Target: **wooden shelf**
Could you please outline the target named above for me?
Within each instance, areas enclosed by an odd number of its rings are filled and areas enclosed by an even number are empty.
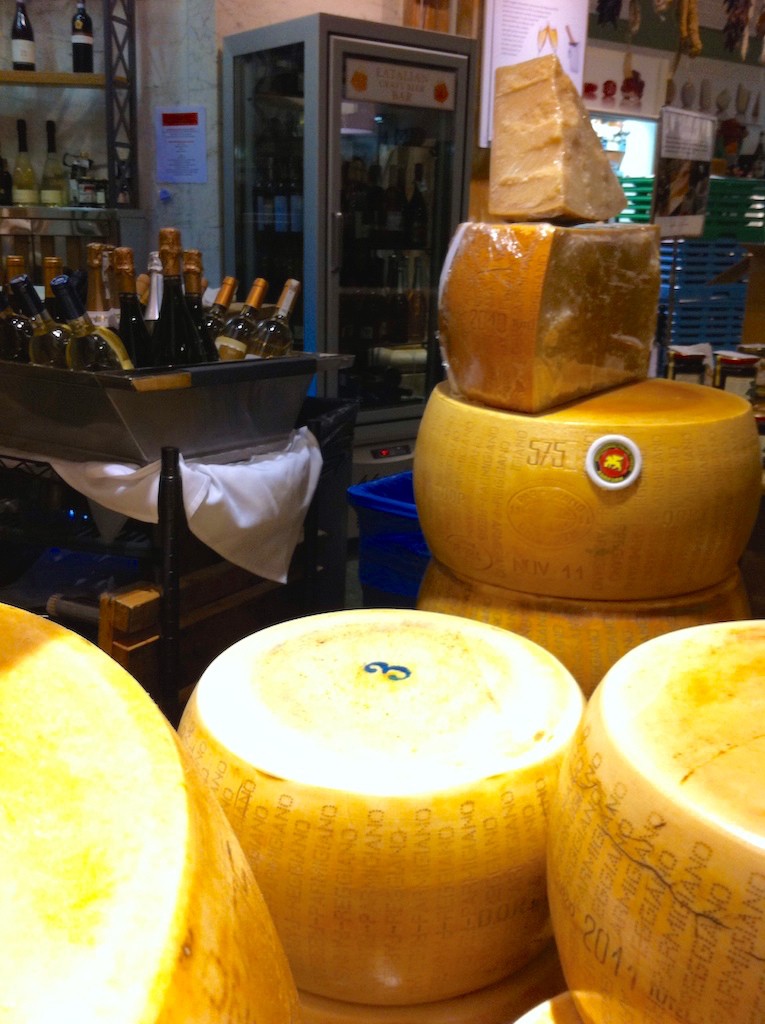
[[[0,70],[0,84],[17,85],[25,85],[39,87],[58,87],[96,89],[104,89],[106,84],[106,75],[99,73],[49,72],[34,71]],[[114,83],[117,87],[125,88],[129,84],[125,78],[115,78]]]

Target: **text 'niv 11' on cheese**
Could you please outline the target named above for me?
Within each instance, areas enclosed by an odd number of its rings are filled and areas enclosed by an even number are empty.
[[[156,705],[133,678],[96,646],[58,625],[25,611],[0,604],[0,950],[0,1023],[5,1024],[50,1024],[55,1021],[83,1024],[236,1024],[256,1020],[265,1024],[299,1024],[298,993],[271,919],[240,846],[224,816]]]
[[[465,398],[498,408],[535,413],[594,392],[646,377],[657,321],[660,283],[659,228],[653,225],[599,225],[571,228],[542,224],[493,224],[466,222],[457,227],[442,269],[439,292],[439,329],[442,350],[452,388]]]
[[[490,160],[489,213],[510,220],[561,220],[571,222],[608,220],[621,212],[627,205],[626,197],[590,120],[589,114],[572,81],[555,55],[547,55],[524,62],[496,68],[492,143]]]
[[[548,854],[548,888],[556,942],[567,981],[584,1024],[759,1024],[765,1017],[765,624],[763,620],[695,626],[654,638],[625,655],[607,674],[589,701],[578,735],[567,753],[551,808]]]
[[[584,699],[571,674],[546,650],[509,632],[462,618],[408,610],[376,609],[318,614],[264,629],[230,647],[206,669],[182,716],[179,733],[215,789],[253,867],[301,991],[352,1003],[404,1005],[449,999],[491,985],[520,969],[545,948],[551,936],[545,895],[546,801],[557,781],[558,766],[581,717]]]

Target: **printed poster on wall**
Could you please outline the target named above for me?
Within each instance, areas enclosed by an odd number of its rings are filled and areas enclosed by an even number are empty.
[[[702,235],[708,199],[711,162],[713,156],[717,122],[715,117],[679,108],[666,107],[661,110],[657,162],[654,186],[652,220],[659,225],[662,237],[698,236]]]
[[[588,0],[486,0],[484,20],[483,55],[479,127],[479,145],[486,148],[491,144],[494,100],[494,81],[496,68],[516,64],[551,53],[556,55],[581,94],[588,18]]]
[[[205,183],[207,179],[206,114],[205,107],[158,107],[155,113],[157,181],[164,183]]]

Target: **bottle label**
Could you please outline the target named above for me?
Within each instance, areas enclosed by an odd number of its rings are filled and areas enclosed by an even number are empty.
[[[110,327],[110,311],[101,310],[95,311],[88,310],[88,314],[91,320],[96,327]]]
[[[40,194],[40,202],[42,205],[55,206],[64,205],[64,198],[60,190],[56,189],[41,189]]]
[[[73,45],[86,45],[92,47],[94,40],[93,36],[79,32],[77,32],[72,34],[71,41]]]
[[[14,188],[12,196],[14,205],[26,206],[39,204],[39,193],[35,190]]]
[[[247,347],[246,343],[238,339],[230,338],[224,335],[219,335],[215,340],[215,345],[220,355],[222,349],[228,349],[242,356],[246,353]]]
[[[26,40],[16,39],[12,41],[12,62],[15,64],[35,64],[35,46],[34,41]]]

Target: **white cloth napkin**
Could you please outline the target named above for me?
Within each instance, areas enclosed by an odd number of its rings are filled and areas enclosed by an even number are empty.
[[[285,583],[289,565],[300,535],[308,507],[317,487],[323,461],[318,442],[307,427],[298,428],[283,442],[226,453],[216,461],[179,458],[185,514],[192,533],[225,559],[269,580]],[[101,507],[144,522],[157,523],[160,461],[141,467],[128,464],[71,461],[46,457],[47,462],[64,481]],[[98,509],[94,508],[94,519],[99,523]],[[104,526],[110,517],[101,516]]]

